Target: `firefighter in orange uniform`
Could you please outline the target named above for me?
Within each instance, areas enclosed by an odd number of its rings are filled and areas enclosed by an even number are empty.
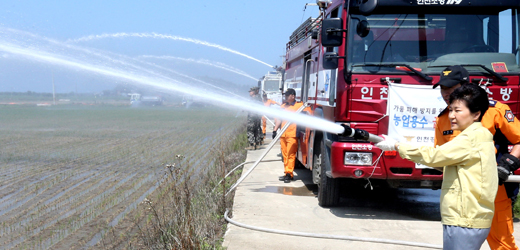
[[[514,229],[513,224],[512,205],[510,197],[512,197],[514,190],[518,187],[518,183],[504,183],[510,174],[516,170],[520,165],[519,156],[520,158],[520,122],[513,114],[508,105],[496,101],[490,100],[490,107],[484,115],[481,122],[494,136],[498,162],[498,166],[499,186],[495,201],[495,212],[489,235],[487,239],[490,248],[494,250],[501,249],[519,249],[516,244],[513,234]],[[463,84],[469,83],[469,73],[461,66],[457,65],[446,68],[441,74],[440,81],[434,87],[441,86],[441,95],[448,105],[448,97],[452,92]],[[438,117],[435,128],[435,145],[441,145],[451,140],[461,132],[451,130],[451,122],[448,117],[448,113],[446,108]],[[514,145],[510,153],[508,153],[508,147],[509,143]]]
[[[272,100],[267,98],[267,95],[264,91],[262,98],[263,96],[263,102],[264,106],[269,107],[272,105],[279,105],[278,103]],[[265,139],[266,131],[266,117],[264,116],[262,116],[262,128],[263,136]]]
[[[281,148],[284,164],[284,175],[283,177],[284,183],[289,183],[293,178],[293,172],[295,165],[297,149],[298,149],[297,130],[297,124],[291,124],[280,138]],[[294,89],[288,88],[285,93],[285,103],[281,107],[286,110],[291,112],[295,112],[304,104],[301,102],[296,102],[296,93]],[[283,123],[277,118],[275,126],[273,130],[273,140],[276,136],[277,130],[285,125],[285,120]]]

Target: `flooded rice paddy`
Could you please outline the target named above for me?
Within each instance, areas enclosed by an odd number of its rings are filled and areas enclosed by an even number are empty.
[[[125,107],[90,107],[72,106],[63,108],[26,106],[0,106],[0,249],[60,249],[87,248],[98,249],[106,230],[117,227],[121,229],[116,234],[126,234],[132,232],[132,214],[145,198],[154,191],[165,174],[165,165],[175,162],[179,154],[183,156],[182,170],[195,174],[203,172],[212,166],[212,153],[223,141],[232,137],[244,123],[243,116],[235,117],[237,113],[215,108],[186,109],[176,108],[164,108],[132,109]]]

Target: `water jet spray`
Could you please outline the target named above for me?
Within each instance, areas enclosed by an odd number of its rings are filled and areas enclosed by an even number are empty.
[[[135,37],[145,38],[166,39],[184,41],[202,45],[216,48],[221,50],[230,52],[234,54],[239,55],[258,62],[263,64],[273,69],[273,66],[253,57],[220,45],[196,39],[182,37],[170,35],[153,33],[125,33],[121,32],[121,33],[106,34],[96,35],[92,35],[75,39],[70,39],[66,42],[75,42],[73,43],[109,38]]]
[[[143,58],[152,58],[157,59],[174,60],[178,60],[193,63],[197,63],[206,65],[222,69],[236,74],[244,76],[253,80],[255,81],[259,80],[250,75],[238,69],[232,67],[223,63],[218,62],[214,63],[207,60],[196,60],[189,58],[185,58],[169,56],[160,56],[144,55],[138,57]]]
[[[56,42],[52,42],[52,45],[63,46],[58,49],[74,49],[74,52],[80,52],[85,53],[72,57],[63,53],[56,54],[56,49],[43,49],[44,46],[35,47],[31,46],[27,47],[20,44],[19,41],[10,42],[4,41],[10,36],[5,36],[0,42],[0,50],[15,55],[35,61],[57,65],[76,70],[80,70],[108,77],[130,81],[135,83],[168,91],[180,93],[200,97],[216,105],[227,108],[235,108],[282,119],[287,121],[301,125],[309,128],[336,134],[343,133],[345,129],[341,126],[332,122],[317,117],[290,112],[274,108],[266,107],[260,103],[253,103],[249,100],[233,98],[228,95],[224,95],[216,93],[212,93],[202,89],[190,86],[164,75],[159,74],[149,70],[140,71],[136,72],[135,69],[139,69],[143,67],[134,67],[130,62],[123,62],[125,67],[131,67],[135,70],[130,71],[114,67],[110,67],[107,63],[106,56],[103,57],[103,64],[98,63],[94,64],[84,59],[79,61],[77,58],[84,58],[95,57],[96,62],[100,61],[98,53],[91,53],[85,49],[77,48],[70,48],[71,45],[62,45]],[[115,61],[116,65],[121,65],[121,62]],[[33,36],[33,42],[36,37]]]
[[[112,77],[121,78],[138,83],[163,89],[201,97],[205,98],[209,101],[213,101],[227,107],[238,107],[253,112],[261,114],[266,114],[314,129],[336,134],[348,136],[352,134],[356,136],[360,139],[371,140],[375,142],[382,140],[380,137],[368,134],[366,131],[357,129],[350,129],[350,127],[333,123],[317,117],[299,114],[283,110],[266,107],[260,104],[257,104],[242,100],[234,100],[229,98],[229,96],[224,96],[217,94],[205,94],[205,91],[201,91],[196,88],[187,88],[182,86],[172,87],[172,83],[181,83],[174,80],[163,76],[159,77],[153,77],[134,74],[111,68],[92,65],[85,63],[81,63],[65,57],[59,57],[44,51],[40,51],[29,48],[23,48],[13,44],[0,43],[0,50],[19,55],[36,60],[84,70]]]

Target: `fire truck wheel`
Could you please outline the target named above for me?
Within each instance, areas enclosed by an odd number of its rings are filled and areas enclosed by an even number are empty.
[[[323,139],[321,140],[319,154],[314,157],[316,163],[320,163],[317,171],[317,176],[319,176],[318,189],[318,201],[320,206],[325,207],[329,207],[338,205],[339,201],[339,195],[340,183],[339,179],[330,178],[326,176],[326,171],[330,171],[330,163]]]
[[[312,175],[312,179],[314,184],[319,185],[320,181],[321,167],[321,160],[320,156],[316,155],[314,155],[313,158],[313,164]]]

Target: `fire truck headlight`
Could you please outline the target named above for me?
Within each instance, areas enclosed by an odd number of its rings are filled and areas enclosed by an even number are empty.
[[[350,152],[345,152],[344,161],[344,165],[363,165],[368,166],[372,165],[372,153],[368,153]]]

